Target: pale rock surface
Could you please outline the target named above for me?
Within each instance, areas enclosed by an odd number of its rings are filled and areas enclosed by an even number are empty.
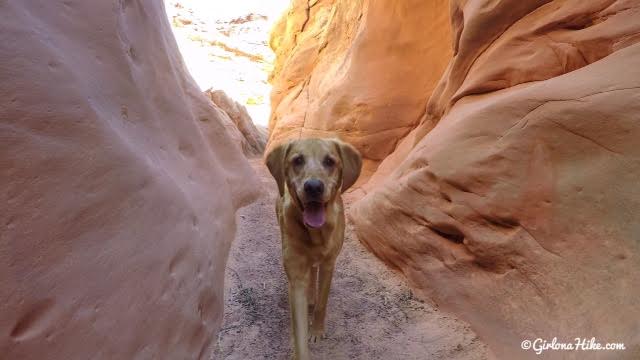
[[[7,359],[208,359],[222,316],[224,268],[229,246],[235,232],[234,211],[254,198],[257,181],[238,144],[232,141],[220,113],[197,87],[184,67],[160,1],[72,1],[0,1],[0,205],[0,357]]]
[[[250,0],[230,1],[208,0],[164,0],[170,23],[187,67],[202,90],[211,89],[224,89],[225,93],[245,107],[255,123],[267,127],[270,110],[269,95],[272,89],[267,80],[273,66],[274,54],[268,43],[268,33],[291,0]]]
[[[210,89],[204,92],[216,107],[223,111],[226,116],[221,117],[226,123],[233,138],[241,145],[243,153],[247,156],[252,156],[261,155],[264,151],[267,140],[267,129],[254,123],[245,106],[242,105],[232,99],[222,90],[214,90]]]

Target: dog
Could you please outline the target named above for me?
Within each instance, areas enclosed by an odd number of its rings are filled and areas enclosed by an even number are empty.
[[[277,183],[279,194],[276,204],[276,212],[281,232],[283,263],[289,286],[289,297],[291,320],[292,345],[296,360],[309,360],[308,339],[315,341],[319,338],[324,338],[324,327],[327,303],[336,259],[343,245],[345,222],[344,209],[341,194],[353,185],[360,175],[362,162],[360,153],[351,145],[336,139],[313,138],[292,141],[277,147],[266,156],[266,165]],[[308,314],[310,310],[312,314],[310,329],[308,323]]]

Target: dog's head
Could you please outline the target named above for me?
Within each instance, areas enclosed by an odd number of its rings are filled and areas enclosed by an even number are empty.
[[[318,228],[325,224],[325,215],[327,204],[334,200],[337,194],[344,192],[356,182],[361,170],[361,157],[359,153],[353,146],[336,139],[322,139],[315,138],[292,141],[277,147],[267,155],[266,164],[278,185],[280,196],[284,195],[285,188],[288,190],[296,205],[301,209],[306,227]]]

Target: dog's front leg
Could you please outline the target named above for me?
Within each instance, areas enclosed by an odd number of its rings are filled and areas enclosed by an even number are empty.
[[[318,266],[312,266],[310,269],[310,273],[309,284],[307,292],[307,296],[308,306],[312,314],[316,303],[317,293]]]
[[[319,282],[318,293],[316,299],[317,303],[314,309],[312,324],[311,329],[312,340],[315,341],[319,338],[324,338],[325,334],[325,320],[326,310],[334,269],[335,261],[327,261],[327,262],[320,264],[318,282]]]
[[[291,311],[291,321],[293,341],[293,345],[296,359],[301,360],[310,360],[308,346],[308,307],[306,294],[309,282],[297,280],[290,282],[289,288],[289,296]]]

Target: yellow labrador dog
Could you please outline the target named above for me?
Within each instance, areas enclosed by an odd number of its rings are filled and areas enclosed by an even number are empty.
[[[312,340],[323,337],[326,307],[336,259],[343,245],[345,218],[341,194],[356,182],[361,170],[361,156],[355,148],[339,140],[314,138],[289,142],[276,148],[267,155],[266,164],[277,183],[280,195],[276,204],[276,210],[281,232],[284,268],[289,282],[289,299],[291,314],[292,344],[295,350],[295,357],[300,360],[309,359],[308,340],[308,309],[312,309],[312,317],[310,330]]]

